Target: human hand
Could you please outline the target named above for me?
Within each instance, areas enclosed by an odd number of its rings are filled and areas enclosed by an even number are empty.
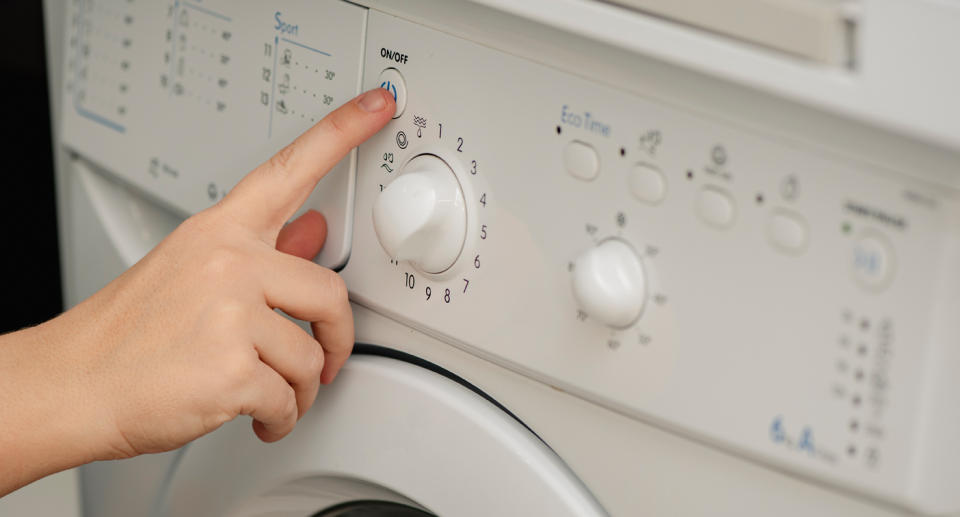
[[[309,261],[322,244],[326,224],[315,211],[284,227],[325,173],[355,147],[389,122],[394,111],[393,99],[382,89],[373,90],[342,106],[244,178],[220,203],[188,219],[143,259],[96,294],[49,323],[0,339],[6,359],[0,359],[0,375],[16,374],[23,383],[8,391],[0,379],[0,400],[20,397],[19,409],[26,414],[14,444],[28,459],[30,446],[46,454],[72,456],[66,464],[46,468],[55,470],[94,460],[125,457],[177,448],[240,415],[251,415],[255,434],[268,443],[287,435],[314,400],[320,383],[331,383],[353,347],[353,326],[346,288],[338,275]],[[313,337],[273,309],[312,323]],[[62,443],[71,443],[73,455],[61,449]],[[43,426],[56,427],[50,434]]]

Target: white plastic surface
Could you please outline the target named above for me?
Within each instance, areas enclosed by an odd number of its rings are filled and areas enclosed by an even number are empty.
[[[803,251],[807,244],[809,236],[807,226],[802,217],[794,213],[783,210],[778,210],[771,214],[768,227],[768,234],[772,244],[779,249],[789,253],[799,253]]]
[[[697,205],[696,210],[701,219],[707,224],[716,228],[726,228],[733,224],[735,217],[735,205],[733,200],[728,193],[720,189],[712,187],[706,187],[701,190],[697,198]]]
[[[458,258],[466,237],[466,224],[467,216],[463,193],[458,181],[450,167],[437,156],[426,154],[415,157],[402,168],[399,176],[385,187],[373,207],[373,224],[383,249],[395,260],[409,261],[419,269],[428,273],[441,273],[449,268]]]
[[[132,192],[129,188],[110,178],[102,171],[94,172],[94,167],[80,159],[74,159],[69,163],[70,173],[75,175],[91,200],[99,220],[109,236],[115,249],[127,267],[132,266],[157,245],[182,222],[182,218]]]
[[[899,132],[912,138],[920,138],[960,149],[960,104],[955,94],[960,85],[960,69],[943,64],[960,61],[960,4],[947,0],[859,0],[852,11],[859,23],[850,43],[855,45],[858,61],[852,71],[787,57],[757,46],[674,23],[655,16],[627,12],[621,7],[598,1],[566,0],[470,0],[494,8],[636,53],[781,96],[817,108],[849,116]]]
[[[616,4],[731,37],[827,64],[840,65],[853,58],[847,54],[855,49],[848,45],[846,21],[857,0],[726,0],[722,2],[711,0],[611,0]]]
[[[295,480],[301,487],[297,495],[314,495],[313,513],[330,504],[330,490],[324,490],[324,477],[368,482],[405,497],[439,516],[541,515],[579,517],[606,515],[562,462],[545,444],[503,411],[462,386],[418,366],[382,357],[356,356],[349,360],[334,384],[321,388],[316,403],[287,438],[274,444],[261,443],[251,431],[248,420],[241,418],[192,444],[176,473],[165,504],[170,516],[245,516],[279,488]],[[308,515],[312,512],[299,499],[294,507],[275,498],[268,515]]]
[[[632,194],[640,201],[647,203],[654,204],[661,202],[666,194],[666,181],[662,173],[654,167],[648,164],[641,163],[632,167],[628,175],[628,185]]]
[[[587,181],[593,180],[600,173],[600,163],[596,151],[588,144],[581,141],[571,141],[565,147],[563,153],[563,158],[567,171],[573,176],[579,179]]]
[[[383,344],[434,362],[463,376],[492,395],[537,432],[577,475],[611,516],[667,516],[671,517],[746,516],[810,517],[815,516],[870,517],[907,517],[915,514],[779,471],[598,406],[548,384],[532,381],[526,375],[500,367],[406,326],[362,306],[353,305],[359,342]],[[125,517],[119,514],[103,517]],[[941,480],[946,486],[951,480]]]
[[[584,252],[575,260],[572,278],[573,293],[579,306],[587,315],[596,319],[613,328],[625,328],[634,323],[641,315],[647,299],[646,278],[641,261],[631,246],[619,239],[608,239]]]
[[[70,469],[43,478],[0,498],[0,516],[9,517],[29,516],[46,517],[82,517],[80,502],[79,477],[77,469]]]
[[[608,408],[773,467],[895,504],[920,509],[933,499],[916,497],[913,487],[926,467],[915,461],[928,415],[918,404],[934,378],[925,374],[948,343],[933,342],[930,323],[934,308],[952,299],[935,266],[946,260],[946,236],[957,232],[958,195],[946,176],[914,175],[915,167],[894,168],[825,150],[817,145],[748,128],[612,88],[396,18],[370,12],[366,68],[379,71],[385,64],[378,49],[399,48],[411,59],[400,68],[411,94],[405,114],[360,148],[355,249],[344,275],[354,300],[487,359]],[[439,145],[467,168],[476,163],[477,173],[464,176],[465,199],[480,203],[477,218],[467,222],[481,237],[466,243],[461,258],[441,279],[422,275],[408,263],[391,264],[371,227],[362,221],[391,175],[380,166],[391,153],[400,161]],[[571,288],[578,255],[610,237],[627,241],[643,261],[649,295],[641,318],[625,329],[614,329],[580,309]],[[863,289],[850,273],[854,239],[868,231],[882,235],[896,252],[897,273],[881,293]],[[768,235],[769,215],[780,205],[804,218],[812,237],[803,253],[793,256],[772,247]],[[628,187],[628,172],[640,160],[661,169],[671,188],[659,205],[639,204]],[[587,183],[568,174],[562,151],[574,139],[594,147],[604,170]],[[735,220],[721,232],[701,221],[697,201],[704,190],[723,193],[722,220]],[[949,154],[908,157],[927,168],[949,167]],[[421,135],[398,144],[397,134],[416,130],[419,118],[428,121]],[[780,195],[783,183],[795,183],[791,200]],[[957,458],[958,449],[942,440],[940,446]],[[477,76],[475,63],[487,63],[486,74]],[[510,95],[494,85],[511,84]]]

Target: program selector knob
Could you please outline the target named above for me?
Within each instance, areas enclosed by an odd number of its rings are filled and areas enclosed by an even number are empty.
[[[375,202],[373,208],[373,225],[380,244],[392,259],[409,261],[417,268],[427,273],[441,273],[451,267],[460,255],[467,233],[467,217],[465,200],[461,186],[451,167],[439,157],[431,154],[423,154],[413,158],[401,170],[398,177],[386,186]]]
[[[643,312],[647,296],[646,278],[641,259],[630,245],[620,239],[610,238],[584,252],[575,260],[573,275],[573,294],[579,306],[589,317],[594,318],[613,328],[623,328],[628,327],[638,320]]]

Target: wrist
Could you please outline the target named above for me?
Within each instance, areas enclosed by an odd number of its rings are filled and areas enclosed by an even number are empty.
[[[93,461],[120,456],[108,445],[112,422],[91,378],[94,373],[82,357],[83,351],[81,332],[71,332],[63,315],[44,324],[0,337],[0,400],[5,408],[0,444],[0,454],[4,459],[0,468],[0,495],[47,475]]]

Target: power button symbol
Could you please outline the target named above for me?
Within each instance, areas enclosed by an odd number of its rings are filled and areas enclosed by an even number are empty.
[[[397,91],[396,84],[391,83],[388,79],[380,84],[380,88],[384,88],[393,95],[395,101],[397,98]]]
[[[407,96],[405,82],[403,77],[397,69],[393,68],[387,68],[380,73],[377,83],[378,87],[386,89],[394,98],[396,103],[396,110],[393,118],[397,118],[401,116],[405,108]]]

